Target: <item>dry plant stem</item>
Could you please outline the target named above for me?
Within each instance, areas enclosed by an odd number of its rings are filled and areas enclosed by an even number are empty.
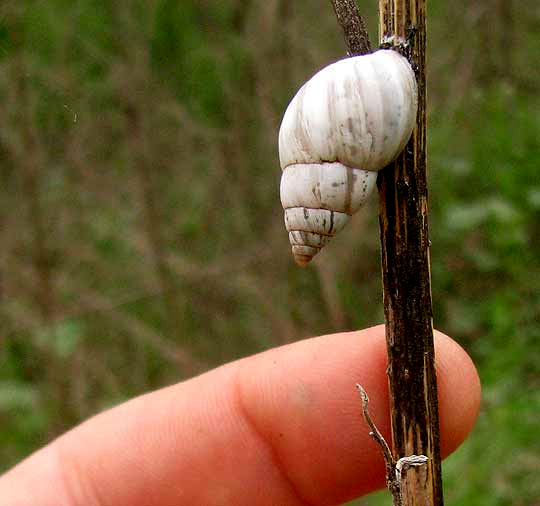
[[[386,327],[392,432],[393,463],[403,462],[402,469],[416,467],[402,476],[398,497],[394,494],[394,505],[411,506],[443,506],[438,409],[434,354],[429,255],[426,161],[425,0],[379,0],[381,43],[402,52],[410,61],[416,73],[419,97],[417,125],[408,144],[397,160],[379,173],[378,184],[380,197],[379,210],[384,300]],[[348,14],[354,17],[354,10],[347,0],[333,0],[335,10],[349,9]],[[349,17],[337,18],[345,32],[348,45],[355,32],[346,33],[355,23],[342,24]],[[420,465],[406,461],[416,455],[427,456],[427,465]],[[352,44],[348,48],[351,53],[357,45]]]
[[[359,11],[355,0],[332,0],[332,4],[339,24],[341,25],[343,29],[349,56],[366,54],[371,52],[371,46],[365,23]]]
[[[408,144],[397,160],[379,173],[379,211],[386,332],[387,342],[393,453],[396,460],[401,456],[422,454],[430,458],[426,465],[406,473],[402,481],[402,500],[404,506],[443,506],[439,433],[438,406],[434,354],[430,275],[426,157],[425,0],[379,0],[381,42],[393,42],[409,59],[416,73],[418,88],[418,106],[417,125]]]

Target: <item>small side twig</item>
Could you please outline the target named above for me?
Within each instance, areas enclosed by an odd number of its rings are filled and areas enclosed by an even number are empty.
[[[358,390],[362,401],[362,406],[363,416],[370,429],[369,435],[373,438],[376,443],[381,447],[386,465],[386,472],[387,484],[391,481],[393,481],[393,478],[395,463],[392,453],[389,446],[371,418],[369,411],[369,398],[366,391],[360,384],[355,384]]]
[[[385,463],[386,471],[386,484],[393,497],[394,505],[399,506],[403,506],[402,489],[402,473],[411,467],[415,467],[423,465],[429,460],[427,456],[423,455],[412,455],[400,458],[399,460],[395,461],[389,446],[372,419],[369,410],[369,398],[366,391],[360,384],[355,384],[358,390],[362,401],[362,408],[363,416],[370,429],[369,434],[380,447],[382,451]]]
[[[365,22],[359,11],[356,0],[331,0],[338,22],[343,30],[348,51],[348,55],[351,56],[366,54],[371,52],[371,45]]]

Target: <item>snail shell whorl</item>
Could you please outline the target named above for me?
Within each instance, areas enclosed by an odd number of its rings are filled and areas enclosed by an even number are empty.
[[[360,208],[375,186],[376,172],[394,160],[403,149],[411,134],[416,121],[417,91],[414,73],[404,57],[392,50],[380,50],[372,54],[344,59],[321,70],[300,89],[287,108],[279,131],[279,147],[280,163],[283,170],[281,185],[281,198],[285,213],[285,221],[296,262],[304,266],[346,223],[352,214]]]
[[[285,223],[295,260],[300,265],[305,265],[327,244],[332,237],[344,227],[351,217],[364,203],[375,186],[377,173],[348,167],[338,162],[331,163],[295,164],[287,166],[283,171],[280,188],[281,200],[285,213]]]

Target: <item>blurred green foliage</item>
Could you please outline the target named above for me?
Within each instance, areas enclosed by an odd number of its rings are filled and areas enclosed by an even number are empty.
[[[375,202],[306,271],[295,268],[290,257],[278,197],[277,131],[281,114],[294,91],[312,72],[343,54],[343,42],[328,2],[150,1],[53,0],[20,2],[5,0],[0,7],[0,234],[1,238],[0,469],[4,469],[77,422],[114,403],[235,358],[309,335],[366,326],[382,321]],[[429,148],[433,294],[436,326],[459,340],[477,362],[484,387],[483,411],[472,437],[445,465],[446,504],[539,505],[540,443],[536,433],[540,406],[540,179],[537,172],[540,155],[540,78],[533,63],[539,53],[540,16],[534,2],[445,2],[430,1]],[[362,504],[390,504],[386,493],[362,500]],[[364,10],[374,25],[374,1]]]

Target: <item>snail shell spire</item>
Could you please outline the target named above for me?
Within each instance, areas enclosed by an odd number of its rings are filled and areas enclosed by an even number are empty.
[[[280,188],[281,200],[285,213],[285,222],[295,259],[299,265],[306,265],[349,220],[352,215],[362,206],[375,187],[377,172],[395,159],[403,149],[411,135],[416,121],[417,101],[417,89],[414,74],[407,60],[394,50],[380,50],[374,53],[341,60],[321,70],[302,86],[287,108],[279,131],[279,150],[280,164],[283,171]]]

